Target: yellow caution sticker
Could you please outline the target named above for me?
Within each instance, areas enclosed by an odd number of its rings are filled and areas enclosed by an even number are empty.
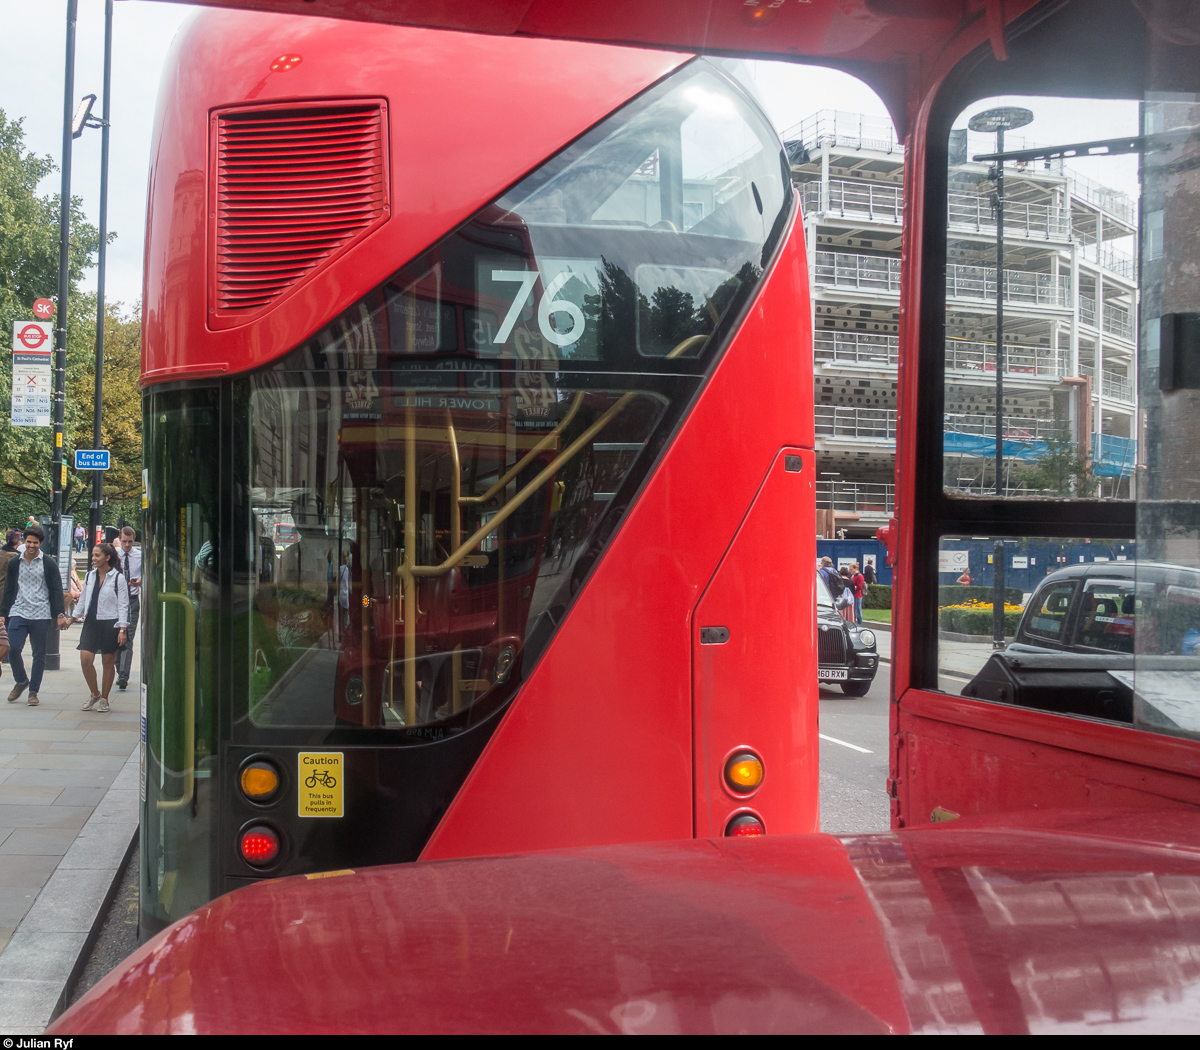
[[[344,768],[342,752],[301,752],[298,756],[298,816],[303,817],[340,817],[344,816],[343,793]]]
[[[308,880],[324,879],[350,875],[355,873],[354,869],[339,869],[341,870],[328,871],[316,873],[309,873],[304,876]]]

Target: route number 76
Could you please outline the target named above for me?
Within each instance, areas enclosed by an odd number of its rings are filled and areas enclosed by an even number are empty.
[[[575,342],[583,335],[585,319],[579,306],[568,300],[554,298],[572,276],[571,270],[564,270],[555,277],[546,288],[538,307],[538,322],[541,333],[547,341],[559,347],[563,347]],[[520,314],[532,295],[534,286],[540,275],[539,270],[491,270],[492,281],[516,283],[520,286],[500,328],[492,340],[497,344],[504,344],[510,336]],[[564,313],[570,317],[572,325],[569,331],[563,334],[551,326],[551,314]]]

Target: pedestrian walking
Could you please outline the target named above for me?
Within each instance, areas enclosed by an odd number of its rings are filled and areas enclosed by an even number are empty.
[[[349,629],[350,621],[351,571],[348,562],[349,554],[345,553],[342,558],[342,562],[339,568],[338,601],[341,621],[340,628],[343,632]]]
[[[68,575],[68,590],[64,593],[65,611],[68,619],[74,618],[77,604],[82,593],[82,583],[73,562]]]
[[[81,668],[91,696],[82,704],[82,710],[87,711],[95,707],[97,712],[106,713],[110,710],[109,696],[115,676],[118,650],[125,643],[129,618],[129,589],[120,567],[120,559],[112,544],[102,543],[93,548],[92,557],[93,566],[86,575],[80,605],[85,611],[83,617],[74,616],[74,622],[84,622],[78,647],[81,654]],[[102,657],[102,681],[98,683],[94,661],[96,654]]]
[[[851,586],[853,594],[854,621],[859,625],[863,624],[862,608],[866,590],[866,580],[860,569],[860,565],[856,562],[851,565]]]
[[[75,552],[84,552],[85,548],[85,541],[86,531],[81,524],[76,526],[74,530]]]
[[[120,570],[126,582],[129,598],[128,623],[126,637],[117,658],[117,687],[122,690],[127,688],[133,660],[134,643],[140,616],[140,581],[142,570],[143,550],[139,547],[135,547],[136,533],[132,527],[126,526],[121,530],[119,555],[120,561]]]
[[[822,557],[818,573],[824,582],[832,598],[836,601],[841,595],[844,588],[838,574],[834,569],[832,560],[828,557]]]
[[[44,534],[40,526],[29,523],[23,533],[24,544],[21,555],[11,559],[6,567],[3,597],[0,601],[0,616],[5,619],[10,647],[9,656],[15,683],[7,699],[14,703],[29,689],[28,706],[37,706],[45,666],[46,638],[55,621],[59,630],[65,629],[69,622],[65,616],[61,578],[58,567],[52,558],[41,550]],[[32,655],[30,672],[27,676],[22,656],[26,640],[30,643]]]
[[[843,566],[838,574],[841,582],[842,588],[839,599],[836,603],[841,614],[848,622],[854,622],[854,608],[853,591],[851,583],[850,570],[848,566]]]
[[[868,588],[875,585],[878,581],[873,558],[865,561],[863,568],[863,574]]]

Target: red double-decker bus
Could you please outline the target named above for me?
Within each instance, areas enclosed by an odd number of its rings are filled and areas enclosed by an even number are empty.
[[[796,644],[784,586],[766,596],[763,551],[790,558],[777,515],[811,475],[806,443],[774,433],[808,374],[778,337],[808,333],[801,244],[781,178],[776,211],[755,176],[738,214],[760,214],[769,255],[700,264],[743,279],[729,337],[719,362],[642,371],[620,388],[604,368],[579,368],[615,405],[630,392],[679,404],[667,377],[700,387],[659,453],[611,534],[598,515],[599,557],[422,851],[429,858],[565,839],[585,809],[596,839],[629,836],[637,787],[663,783],[673,747],[690,788],[691,832],[671,831],[670,792],[645,792],[646,834],[676,841],[497,859],[328,873],[340,877],[262,885],[213,903],[145,948],[61,1022],[62,1031],[428,1030],[1017,1032],[1195,1030],[1200,982],[1191,959],[1200,868],[1196,594],[1200,592],[1196,390],[1200,388],[1200,283],[1196,278],[1200,6],[1194,3],[1044,2],[676,3],[647,7],[504,4],[453,12],[374,7],[370,17],[495,36],[430,38],[424,57],[470,66],[482,133],[507,81],[483,57],[553,44],[559,106],[601,79],[579,75],[578,41],[640,45],[601,65],[648,63],[627,107],[652,106],[720,65],[665,57],[654,49],[811,59],[857,73],[885,98],[905,150],[896,517],[885,533],[895,574],[890,760],[891,833],[838,838],[776,834],[774,785],[776,762],[805,761],[796,730],[763,758],[767,777],[745,805],[712,790],[721,759],[759,742],[740,735],[749,697],[766,710],[781,620]],[[1030,571],[1033,550],[1137,549],[1132,560],[1042,565],[1007,645],[1003,609],[995,610],[998,648],[942,626],[939,594],[982,540],[992,548],[986,572],[1001,597],[1004,570]],[[561,178],[600,145],[588,134],[550,160],[514,166],[510,191],[480,192],[477,201],[567,230],[575,188],[610,186],[599,174]],[[254,416],[260,376],[287,390],[287,368],[255,359],[257,370],[213,388],[230,421]],[[688,234],[666,211],[618,227],[597,259],[615,289],[616,238],[675,245]],[[671,661],[693,683],[674,735],[643,689]],[[422,251],[478,210],[442,222],[441,196],[410,191]],[[212,557],[239,594],[213,622],[234,639],[258,592]],[[153,887],[155,849],[232,827],[194,817],[144,846]],[[269,344],[315,373],[322,340],[303,335]],[[741,843],[720,835],[745,810],[765,819],[768,836]],[[650,160],[639,146],[624,173],[669,171],[674,138]],[[171,170],[176,187],[210,169],[199,144]],[[360,5],[324,0],[306,11],[363,18]],[[983,343],[974,378],[949,344]],[[232,16],[205,41],[215,52],[242,24]],[[267,737],[224,742],[235,764]],[[675,605],[704,551],[709,575]],[[702,502],[715,464],[723,467],[720,501]],[[237,950],[245,942],[272,946],[266,966]],[[178,243],[203,252],[202,215]],[[253,512],[228,511],[248,548]],[[215,353],[198,366],[237,373],[237,362]],[[985,461],[968,480],[956,468],[968,454]],[[187,992],[163,984],[169,972],[189,973]],[[156,609],[186,609],[167,587]],[[233,84],[262,91],[234,62]],[[249,507],[268,486],[246,480]],[[662,340],[661,364],[684,340]],[[341,963],[364,944],[360,970]],[[157,557],[169,566],[179,531]],[[314,332],[327,320],[296,310]],[[232,726],[258,727],[232,707]],[[1025,123],[1029,140],[999,135]],[[678,254],[645,266],[683,267]],[[556,247],[545,258],[584,258]]]
[[[149,933],[245,881],[344,866],[666,837],[816,829],[816,654],[793,640],[814,633],[811,361],[803,235],[783,147],[755,101],[720,62],[659,51],[476,36],[249,13],[206,12],[183,32],[165,78],[155,138],[146,259],[144,373],[147,486],[146,777],[141,861],[144,932]],[[780,543],[779,521],[794,523],[798,539]]]

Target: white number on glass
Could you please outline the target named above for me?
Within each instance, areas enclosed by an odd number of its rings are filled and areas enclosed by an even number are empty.
[[[583,332],[585,321],[582,311],[576,304],[568,300],[555,300],[554,297],[572,276],[571,271],[565,270],[554,278],[546,289],[538,309],[539,327],[544,338],[560,348],[578,340]],[[572,324],[570,331],[565,334],[555,331],[550,322],[552,313],[565,313],[571,318]]]
[[[563,270],[547,287],[538,308],[538,320],[541,333],[548,342],[560,347],[573,343],[581,337],[585,323],[584,315],[576,304],[568,300],[554,298],[572,275],[569,270]],[[497,344],[504,344],[511,334],[518,318],[529,299],[540,272],[536,270],[492,270],[492,280],[500,282],[520,283],[520,287],[493,342]],[[565,313],[571,318],[572,324],[570,331],[564,334],[557,331],[551,326],[551,314]]]
[[[492,341],[498,344],[504,344],[511,334],[520,313],[530,296],[539,274],[536,270],[517,271],[507,270],[492,270],[492,280],[500,282],[515,282],[521,285],[509,309],[499,330]]]

